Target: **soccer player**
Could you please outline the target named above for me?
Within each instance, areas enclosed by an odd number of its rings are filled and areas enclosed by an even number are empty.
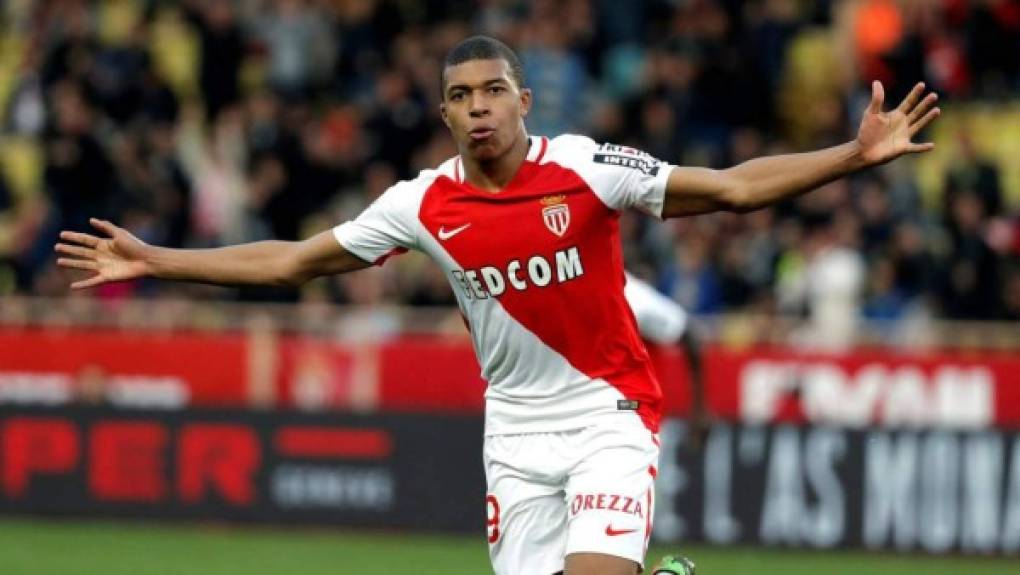
[[[666,346],[679,346],[684,354],[688,370],[688,378],[691,394],[691,408],[688,423],[688,435],[693,446],[699,447],[707,431],[708,419],[700,341],[690,323],[688,314],[678,303],[662,294],[646,282],[627,272],[625,280],[624,296],[635,317],[639,333],[644,341]]]
[[[671,166],[639,151],[568,134],[551,139],[527,135],[524,122],[532,102],[518,58],[506,45],[487,37],[471,37],[453,48],[443,64],[441,115],[457,145],[459,155],[388,190],[354,220],[300,242],[269,241],[205,250],[173,250],[148,245],[108,221],[93,221],[101,236],[64,230],[58,265],[92,271],[91,277],[72,283],[74,289],[145,276],[219,284],[297,285],[317,276],[355,271],[382,262],[393,253],[415,248],[431,256],[448,275],[467,323],[487,387],[484,459],[487,477],[488,538],[493,566],[498,574],[632,575],[641,569],[651,527],[661,392],[625,301],[618,215],[631,207],[664,219],[723,210],[750,211],[807,191],[852,172],[933,147],[910,139],[940,113],[920,83],[892,112],[882,112],[883,90],[877,81],[856,140],[820,151],[755,159],[726,170]]]
[[[708,430],[708,413],[705,399],[704,378],[699,341],[689,323],[688,314],[678,303],[660,293],[646,282],[626,272],[624,294],[628,304],[634,314],[640,335],[646,341],[662,345],[680,345],[687,361],[688,375],[692,397],[692,406],[688,420],[688,431],[689,445],[700,449]],[[669,555],[662,558],[653,571],[651,575],[695,575],[695,566],[693,562],[681,555]]]

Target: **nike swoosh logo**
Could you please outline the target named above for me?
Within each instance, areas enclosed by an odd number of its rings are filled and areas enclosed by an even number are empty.
[[[638,529],[628,529],[618,530],[614,529],[610,523],[606,528],[605,532],[607,536],[617,536],[625,534],[632,533],[638,531]]]
[[[471,222],[458,227],[450,230],[446,230],[441,226],[438,232],[439,239],[444,241],[449,239],[471,226]]]

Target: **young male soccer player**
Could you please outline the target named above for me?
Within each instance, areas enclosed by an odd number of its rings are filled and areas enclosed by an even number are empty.
[[[62,231],[59,265],[92,271],[92,277],[71,284],[75,289],[144,276],[220,284],[298,284],[318,276],[352,271],[383,262],[391,253],[414,248],[430,255],[448,275],[468,325],[487,388],[484,459],[488,483],[489,539],[492,563],[498,574],[633,574],[640,570],[651,528],[653,481],[656,473],[660,391],[623,295],[624,277],[618,233],[618,212],[633,207],[664,219],[723,210],[748,211],[791,197],[854,171],[933,147],[910,139],[940,113],[920,83],[894,111],[882,113],[883,88],[876,82],[856,140],[821,151],[756,159],[726,170],[670,166],[638,151],[570,135],[550,138],[527,136],[524,121],[532,102],[516,54],[497,40],[473,36],[455,47],[444,62],[442,114],[460,154],[413,180],[395,184],[357,218],[301,242],[268,241],[208,250],[172,250],[148,245],[105,220],[92,223],[104,236]]]
[[[692,397],[692,406],[688,420],[688,435],[691,445],[700,448],[708,429],[708,415],[704,387],[704,376],[699,342],[690,324],[688,314],[678,303],[660,293],[649,284],[626,272],[624,293],[626,301],[634,314],[640,335],[645,341],[661,345],[679,345],[684,353],[688,369],[688,376]],[[651,575],[695,575],[695,564],[687,558],[677,555],[670,555],[662,558]]]
[[[691,395],[691,407],[688,424],[688,434],[696,445],[700,444],[707,430],[708,416],[705,394],[705,387],[700,342],[690,324],[688,314],[678,303],[662,294],[646,282],[626,272],[624,294],[628,305],[634,314],[640,336],[647,342],[668,346],[679,346],[684,354],[688,370],[687,372]]]

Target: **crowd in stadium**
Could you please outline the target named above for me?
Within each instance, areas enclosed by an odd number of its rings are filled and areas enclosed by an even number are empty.
[[[300,239],[352,217],[389,186],[457,153],[438,114],[441,59],[450,46],[475,31],[502,37],[518,50],[537,101],[527,124],[533,134],[584,133],[595,139],[637,147],[672,163],[725,167],[756,156],[832,145],[852,138],[873,77],[885,83],[888,102],[897,102],[918,79],[936,89],[947,112],[934,160],[906,160],[839,181],[790,203],[748,215],[721,214],[660,224],[634,214],[622,219],[628,267],[697,314],[739,311],[852,315],[889,321],[918,316],[972,320],[1020,320],[1020,189],[1002,150],[1017,152],[1016,107],[1020,90],[1020,6],[1007,0],[863,0],[859,2],[775,0],[479,0],[475,1],[315,0],[51,0],[4,3],[0,63],[3,140],[0,164],[0,294],[64,294],[68,278],[54,267],[52,249],[59,229],[88,229],[88,216],[109,218],[152,244],[203,247],[267,239]],[[311,284],[299,291],[251,290],[211,291],[154,282],[103,287],[97,297],[158,296],[170,291],[251,300],[323,299],[343,303],[389,302],[419,306],[454,304],[442,273],[406,255],[378,270]]]

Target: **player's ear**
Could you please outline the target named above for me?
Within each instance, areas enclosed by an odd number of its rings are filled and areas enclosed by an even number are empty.
[[[521,117],[527,117],[531,107],[532,103],[532,91],[528,88],[523,88],[520,92],[520,107]]]
[[[452,129],[449,118],[445,101],[439,104],[439,106],[441,117],[444,123],[447,127]]]

